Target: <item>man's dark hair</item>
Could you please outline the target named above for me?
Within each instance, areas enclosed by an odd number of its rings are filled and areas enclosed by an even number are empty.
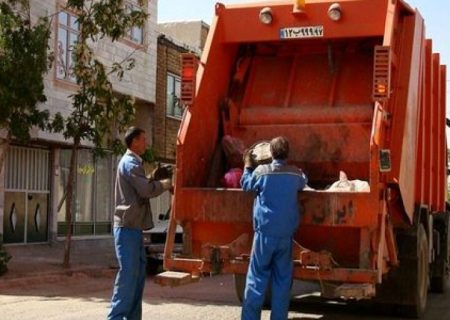
[[[137,127],[132,126],[126,131],[124,140],[127,147],[128,148],[130,148],[131,145],[133,140],[138,137],[143,133],[145,133],[146,132],[142,129]]]
[[[272,156],[273,159],[282,160],[284,160],[288,158],[289,152],[289,144],[288,140],[284,137],[280,136],[275,138],[271,140],[270,145],[270,149]]]

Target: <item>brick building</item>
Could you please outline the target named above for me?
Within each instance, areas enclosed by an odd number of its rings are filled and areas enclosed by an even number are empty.
[[[201,21],[190,21],[186,22],[181,22],[161,23],[157,25],[160,33],[157,43],[157,78],[156,101],[153,117],[154,121],[153,130],[153,146],[157,159],[163,162],[170,163],[175,163],[176,145],[176,139],[182,116],[183,110],[179,104],[180,90],[181,81],[180,77],[181,71],[181,54],[191,52],[200,56],[206,41],[209,28],[207,24]]]
[[[9,151],[4,168],[4,177],[0,177],[0,206],[0,232],[6,244],[59,243],[63,238],[67,227],[65,221],[65,206],[60,204],[68,176],[71,142],[58,135],[47,132],[34,131],[29,145],[14,144]],[[153,138],[151,114],[156,101],[157,1],[158,0],[146,0],[143,8],[149,15],[147,22],[142,28],[135,27],[122,39],[113,43],[108,39],[101,40],[94,48],[96,56],[107,65],[111,66],[113,62],[119,62],[132,53],[137,65],[132,71],[126,72],[124,79],[120,82],[113,79],[113,87],[118,94],[127,94],[135,97],[137,109],[136,124],[146,130],[150,142]],[[74,240],[95,240],[104,239],[111,245],[111,229],[113,197],[113,185],[116,160],[112,155],[102,159],[94,159],[90,144],[84,144],[78,158],[77,184],[75,189],[74,220]],[[64,0],[30,1],[32,18],[55,14],[52,24],[51,51],[55,52],[55,60],[52,68],[45,78],[45,91],[47,101],[44,107],[53,112],[68,114],[71,110],[71,101],[69,97],[77,88],[71,69],[71,45],[77,39],[78,29],[75,13],[64,11]],[[126,1],[128,6],[137,6],[137,0]]]

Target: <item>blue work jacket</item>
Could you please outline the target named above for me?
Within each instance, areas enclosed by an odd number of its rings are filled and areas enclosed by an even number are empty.
[[[244,173],[241,179],[241,184],[244,191],[255,192],[256,196],[253,212],[253,222],[254,230],[273,237],[291,237],[298,227],[300,219],[300,209],[298,201],[298,192],[304,189],[307,182],[305,174],[298,168],[294,166],[287,165],[285,161],[279,160],[273,160],[272,164],[261,165],[254,169],[246,167]]]

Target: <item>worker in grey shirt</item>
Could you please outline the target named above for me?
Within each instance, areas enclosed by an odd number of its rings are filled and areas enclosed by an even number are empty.
[[[166,190],[170,189],[172,184],[170,179],[158,181],[146,178],[141,157],[145,152],[147,145],[145,131],[139,128],[132,127],[125,133],[125,142],[128,149],[121,159],[118,166],[115,187],[114,237],[116,254],[120,268],[117,274],[111,303],[112,307],[107,319],[121,319],[133,320],[142,318],[142,299],[145,282],[146,260],[142,231],[153,227],[152,215],[149,202],[150,198],[158,196]]]

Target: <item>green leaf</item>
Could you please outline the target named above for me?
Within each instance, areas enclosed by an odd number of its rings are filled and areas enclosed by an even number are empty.
[[[143,160],[144,161],[148,163],[154,162],[155,160],[154,152],[152,148],[147,148],[142,156],[141,156]]]
[[[48,125],[49,112],[38,106],[47,101],[44,91],[44,77],[51,65],[52,56],[48,48],[50,33],[50,24],[47,18],[38,19],[33,26],[27,18],[30,7],[28,0],[10,0],[0,2],[0,126],[18,139],[23,141],[29,139],[31,127],[36,126],[44,130]]]

